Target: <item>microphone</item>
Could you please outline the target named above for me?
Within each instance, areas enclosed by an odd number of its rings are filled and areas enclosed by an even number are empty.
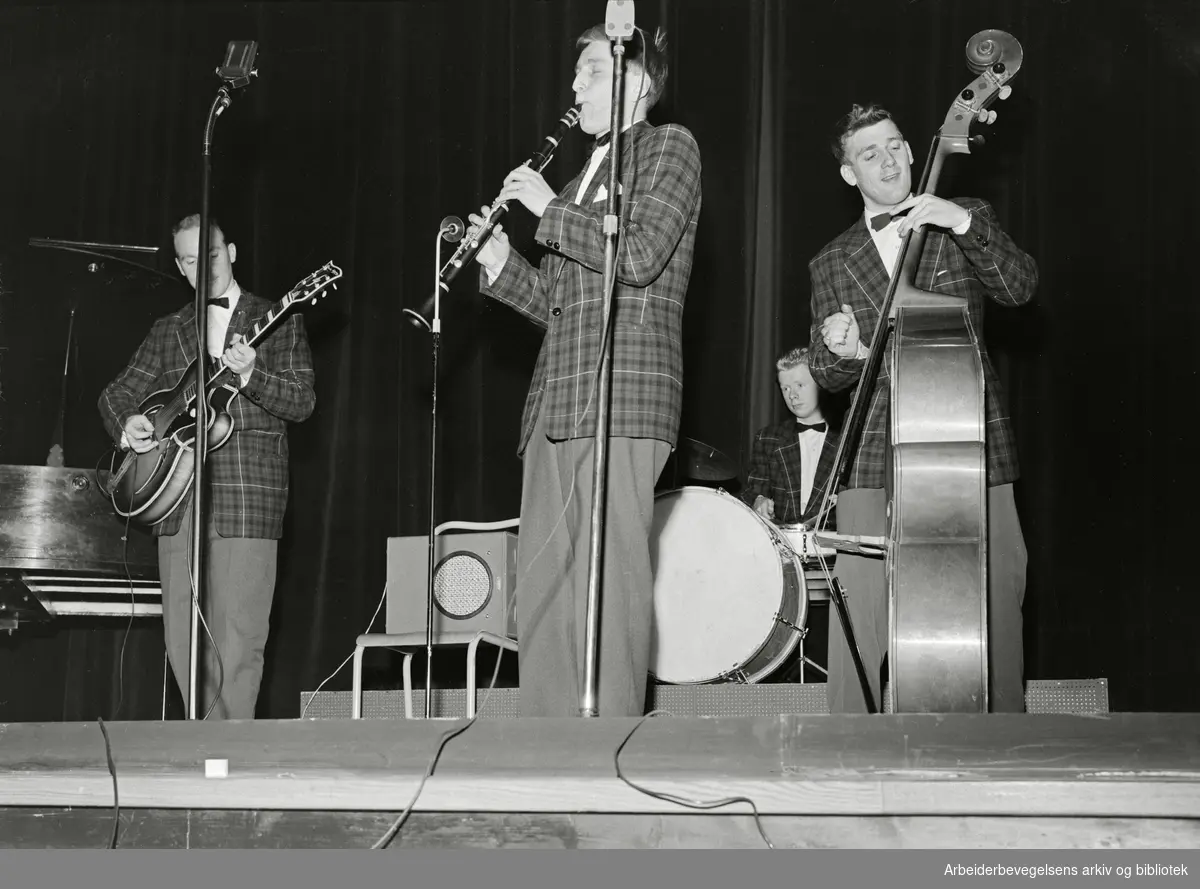
[[[447,216],[442,221],[440,225],[440,229],[443,239],[451,243],[455,243],[461,239],[466,231],[462,220],[455,216]]]
[[[461,218],[452,215],[443,218],[439,226],[439,234],[441,238],[452,244],[462,239],[466,231],[465,226]],[[403,309],[403,312],[414,326],[430,328],[430,323],[423,317],[434,309],[434,297],[430,297],[424,303],[420,313],[408,308]],[[448,290],[448,286],[443,282],[439,281],[439,287],[444,291]]]
[[[606,34],[610,40],[627,40],[631,38],[634,32],[634,0],[608,0],[606,14]]]
[[[257,49],[257,41],[243,41],[235,40],[229,42],[223,64],[216,69],[216,75],[231,88],[235,89],[244,87],[250,83],[251,78],[257,76],[258,72],[254,65]]]

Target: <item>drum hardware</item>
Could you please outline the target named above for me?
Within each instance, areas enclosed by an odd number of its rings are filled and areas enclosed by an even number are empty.
[[[720,674],[717,680],[718,683],[751,684],[750,679],[743,669],[739,668]]]
[[[837,551],[872,557],[887,557],[888,538],[883,536],[857,535],[848,535],[831,532],[814,532],[811,536],[819,546],[831,547]]]
[[[799,634],[801,641],[807,636],[808,628],[798,626],[785,618],[781,615],[776,615],[775,620],[776,622],[788,627]]]

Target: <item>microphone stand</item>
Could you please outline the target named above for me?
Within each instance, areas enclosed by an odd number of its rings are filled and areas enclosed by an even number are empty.
[[[617,33],[613,47],[613,72],[610,133],[610,165],[606,213],[603,224],[605,241],[604,290],[602,318],[601,358],[594,446],[591,522],[586,614],[584,688],[580,711],[582,717],[598,717],[598,681],[597,668],[599,624],[605,529],[612,363],[612,320],[619,230],[618,199],[621,131],[623,119],[625,56],[624,37]],[[613,26],[614,3],[609,3],[608,31],[620,30]],[[633,33],[631,1],[627,29]]]
[[[429,329],[431,336],[432,385],[430,427],[429,522],[427,576],[426,655],[424,717],[431,719],[434,589],[434,575],[436,559],[435,517],[436,511],[437,394],[441,332],[440,299],[443,290],[449,291],[448,285],[441,280],[441,248],[443,239],[454,243],[462,237],[464,230],[462,222],[455,217],[448,217],[442,221],[437,234],[435,249],[435,283],[433,299],[432,322],[426,322],[424,318],[411,310],[403,310],[418,320]]]
[[[74,341],[74,326],[79,305],[78,293],[74,292],[71,299],[61,384],[57,420],[50,449],[47,457],[46,466],[61,467],[66,466],[65,449],[65,415],[68,393],[68,386],[72,352]]]
[[[188,720],[197,719],[199,632],[206,578],[204,545],[207,529],[204,498],[206,481],[205,465],[208,443],[209,407],[205,391],[209,364],[207,326],[207,302],[211,281],[210,227],[211,160],[213,135],[217,118],[232,104],[232,90],[249,82],[250,75],[258,73],[252,67],[256,43],[230,42],[225,65],[215,71],[223,81],[211,106],[204,130],[202,160],[202,175],[196,284],[194,297],[197,350],[195,374],[193,465],[191,516],[190,566],[192,597],[188,707]],[[239,61],[235,58],[239,52],[244,53]],[[242,64],[231,65],[236,60]]]

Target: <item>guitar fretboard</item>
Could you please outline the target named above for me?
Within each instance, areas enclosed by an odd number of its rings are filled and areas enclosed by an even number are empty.
[[[255,321],[245,341],[247,345],[253,346],[261,340],[284,314],[298,301],[315,300],[331,285],[336,289],[336,283],[343,271],[331,262],[303,280],[281,300],[271,306],[265,315]],[[186,385],[177,397],[169,405],[170,412],[177,413],[187,409],[197,395],[195,382]],[[218,364],[211,375],[207,377],[206,389],[215,388],[223,375],[233,375],[226,366]]]

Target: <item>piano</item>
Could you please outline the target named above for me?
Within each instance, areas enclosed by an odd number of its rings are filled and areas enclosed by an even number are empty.
[[[111,441],[95,406],[102,386],[119,372],[156,318],[181,305],[192,295],[180,275],[160,269],[159,247],[32,237],[26,245],[0,244],[0,265],[5,285],[0,297],[4,326],[4,399],[0,400],[0,588],[0,631],[66,617],[118,618],[162,616],[156,542],[148,530],[118,517],[104,492]]]
[[[162,616],[156,542],[148,530],[118,517],[104,491],[108,471],[48,466],[0,465],[0,629],[11,633],[23,624],[48,622],[58,617],[135,618]]]

